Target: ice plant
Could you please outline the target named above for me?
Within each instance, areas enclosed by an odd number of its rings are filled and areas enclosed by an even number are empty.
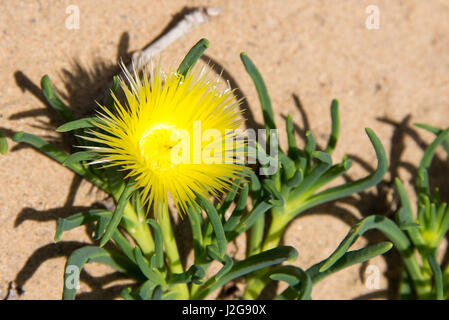
[[[262,176],[244,167],[240,157],[255,148],[257,157],[267,159],[272,154],[267,154],[260,144],[250,145],[237,138],[236,130],[241,123],[240,112],[231,91],[222,91],[203,74],[194,71],[193,66],[210,43],[203,38],[189,52],[178,69],[165,75],[157,68],[151,68],[141,75],[125,73],[126,81],[114,78],[111,93],[95,117],[77,119],[54,91],[47,76],[43,77],[41,83],[44,96],[65,122],[57,131],[74,133],[78,144],[86,150],[69,154],[31,134],[19,132],[12,137],[14,141],[29,144],[80,175],[112,196],[116,206],[112,209],[92,209],[58,220],[55,241],[59,241],[63,232],[90,223],[96,224],[93,240],[99,243],[77,249],[67,259],[64,278],[63,299],[75,299],[80,271],[86,263],[95,262],[106,264],[130,277],[135,283],[121,292],[124,299],[203,299],[237,278],[247,276],[246,294],[242,298],[256,298],[270,279],[288,282],[288,288],[275,298],[282,299],[310,299],[313,284],[331,274],[351,265],[365,261],[390,249],[391,243],[383,242],[358,250],[342,252],[323,273],[321,267],[330,263],[326,259],[305,270],[294,266],[278,264],[296,259],[297,251],[289,246],[280,246],[278,242],[287,223],[307,208],[360,191],[377,183],[386,171],[386,160],[382,146],[373,132],[367,131],[380,162],[377,171],[367,178],[317,193],[323,186],[349,169],[350,161],[345,158],[341,164],[332,165],[330,155],[336,144],[339,124],[336,101],[332,106],[332,133],[326,151],[318,151],[310,133],[304,150],[299,150],[294,142],[291,116],[287,121],[288,153],[279,150],[279,158],[269,160],[276,165],[275,172],[268,173],[261,160]],[[182,265],[171,223],[168,202],[169,196],[173,199],[179,213],[183,212],[190,222],[193,244],[194,262],[189,267]],[[260,74],[246,54],[242,54],[242,60],[259,93],[266,129],[275,129],[271,104]],[[228,243],[246,232],[248,247],[245,259],[236,260],[227,253]],[[206,277],[206,272],[213,262],[221,264],[218,271]],[[122,104],[116,96],[121,86],[126,101]],[[265,236],[265,217],[269,213],[272,220]],[[270,145],[277,140],[277,133],[267,138]],[[221,195],[215,204],[208,198]]]
[[[271,221],[266,221],[262,215],[254,224],[249,243],[250,253],[254,253],[275,248],[279,243],[287,225],[306,210],[323,203],[339,199],[364,190],[379,183],[387,171],[388,165],[384,149],[379,139],[371,129],[367,128],[366,132],[374,149],[378,163],[376,171],[368,176],[361,179],[329,188],[324,188],[327,184],[345,173],[351,166],[351,160],[345,156],[340,163],[333,164],[331,156],[338,142],[340,124],[338,100],[333,99],[330,107],[332,124],[331,133],[326,147],[319,151],[312,132],[306,132],[306,141],[303,150],[298,146],[294,133],[293,119],[291,115],[287,116],[286,127],[289,148],[285,151],[279,148],[278,166],[280,170],[264,176],[257,197],[264,198],[273,205],[270,209]],[[264,81],[259,71],[247,55],[243,53],[241,59],[247,71],[253,80],[257,90],[265,122],[265,128],[271,130],[276,129],[276,125],[269,95]],[[268,282],[269,269],[265,269],[253,274],[249,278],[244,297],[248,299],[256,299]],[[277,136],[273,135],[270,139],[277,140]],[[267,225],[268,232],[264,234]],[[256,146],[260,154],[260,147]]]
[[[431,193],[428,176],[428,170],[438,146],[442,145],[449,155],[449,142],[448,137],[449,129],[443,130],[422,123],[416,125],[438,135],[425,151],[422,158],[417,171],[416,186],[417,199],[416,214],[414,214],[409,198],[403,185],[399,179],[395,179],[396,188],[400,201],[400,206],[395,215],[395,221],[383,216],[372,215],[365,218],[352,227],[349,233],[325,264],[319,270],[324,272],[334,264],[355,241],[359,237],[369,230],[376,229],[382,232],[394,245],[401,255],[404,267],[399,287],[398,298],[405,299],[448,299],[449,281],[449,267],[446,262],[439,263],[437,254],[442,242],[449,229],[449,209],[446,202],[441,201],[437,188]]]

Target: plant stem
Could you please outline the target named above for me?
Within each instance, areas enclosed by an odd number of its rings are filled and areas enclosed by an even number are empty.
[[[280,240],[283,234],[285,228],[289,221],[289,220],[285,218],[287,216],[285,212],[277,210],[275,207],[272,211],[272,216],[273,218],[261,251],[265,251],[273,248],[279,245]]]
[[[244,299],[242,300],[256,300],[265,286],[266,286],[266,280],[265,280],[259,276],[261,276],[265,275],[268,270],[264,268],[259,271],[261,272],[255,272],[252,277],[248,278],[244,294],[242,298]]]
[[[173,231],[170,218],[170,214],[166,203],[157,205],[156,212],[156,217],[159,221],[160,226],[162,230],[165,251],[167,258],[169,270],[173,273],[183,273],[184,271],[180,258],[180,257]],[[189,299],[189,292],[187,284],[183,283],[172,286],[172,290],[178,293],[177,299],[181,299],[184,300]]]
[[[274,248],[279,245],[280,240],[284,230],[289,221],[288,218],[288,212],[286,212],[285,207],[274,207],[271,211],[272,215],[272,219],[271,224],[268,231],[267,236],[262,246],[261,252]],[[245,290],[243,297],[244,300],[253,300],[257,299],[259,295],[269,280],[266,275],[269,269],[268,268],[264,268],[247,277],[247,282]],[[255,252],[254,248],[251,250]]]
[[[128,202],[124,210],[124,214],[132,223],[122,223],[123,226],[127,231],[134,239],[138,245],[145,257],[150,258],[154,251],[154,241],[150,230],[148,225],[143,217],[139,217],[130,203]]]
[[[248,247],[248,257],[258,253],[262,250],[261,249],[263,241],[265,221],[265,218],[262,214],[256,221],[253,226],[251,230]]]

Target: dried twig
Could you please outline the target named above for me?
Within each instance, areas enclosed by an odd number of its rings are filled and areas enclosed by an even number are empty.
[[[158,39],[150,44],[142,50],[134,52],[132,56],[131,62],[126,65],[126,68],[131,71],[135,68],[137,72],[142,69],[150,60],[178,39],[184,36],[188,31],[194,27],[210,20],[211,18],[220,14],[222,10],[219,8],[198,8],[184,16],[182,20],[177,23],[174,27],[164,34]],[[112,85],[112,82],[110,82],[107,89],[101,96],[97,97],[96,101],[101,101],[109,95],[109,89]]]
[[[131,63],[127,65],[128,70],[132,70],[133,65],[138,71],[151,60],[151,58],[158,54],[172,43],[185,35],[188,31],[194,27],[210,20],[210,18],[218,15],[222,12],[220,8],[199,8],[188,14],[170,30],[159,39],[140,51],[138,51],[133,54]]]

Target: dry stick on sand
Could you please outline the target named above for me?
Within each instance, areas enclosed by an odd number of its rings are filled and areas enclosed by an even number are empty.
[[[133,71],[134,67],[136,71],[141,70],[145,65],[149,63],[151,59],[177,40],[185,35],[194,27],[203,23],[207,22],[212,18],[218,15],[223,11],[219,8],[197,8],[183,17],[174,27],[164,34],[157,40],[150,44],[142,50],[134,52],[130,63],[125,66],[129,71]],[[101,96],[96,99],[98,101],[102,101],[104,97],[108,96],[110,87],[112,86],[112,82],[108,84],[108,88]]]
[[[178,39],[182,37],[192,28],[210,20],[210,18],[218,15],[221,13],[221,9],[217,8],[199,8],[188,14],[170,30],[159,39],[140,51],[134,53],[132,57],[132,62],[127,65],[128,70],[132,70],[132,63],[134,63],[136,70],[140,70],[144,66],[150,61],[152,57],[156,55]]]

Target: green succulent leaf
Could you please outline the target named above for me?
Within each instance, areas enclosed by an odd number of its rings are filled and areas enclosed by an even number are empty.
[[[191,282],[195,284],[200,285],[202,284],[202,280],[205,276],[205,272],[203,268],[199,266],[195,265],[192,265],[185,273],[177,274],[170,274],[168,279],[168,283],[172,284],[185,283],[189,283]]]
[[[369,230],[376,229],[385,234],[395,245],[398,250],[402,253],[410,250],[411,244],[407,237],[392,220],[382,216],[372,215],[359,221],[359,222],[352,227],[348,234],[336,249],[321,267],[320,272],[324,272],[340,259],[355,241],[362,235]]]
[[[195,260],[195,264],[199,264],[203,256],[204,250],[203,242],[202,225],[202,218],[200,214],[200,210],[196,207],[194,208],[190,206],[188,207],[189,212],[188,215],[191,227],[193,240],[193,244]]]
[[[332,160],[331,156],[327,153],[319,151],[313,151],[311,154],[313,158],[317,159],[322,162],[328,164],[330,167],[332,164]]]
[[[397,221],[401,229],[404,229],[405,226],[412,226],[416,224],[410,202],[404,187],[399,179],[395,177],[395,184],[402,206],[397,215],[398,221]],[[416,247],[421,247],[425,246],[425,242],[420,233],[417,227],[409,227],[406,229],[410,238]]]
[[[280,162],[284,173],[285,179],[287,181],[293,178],[297,170],[296,169],[295,162],[289,158],[289,157],[284,154],[280,154],[279,157]]]
[[[112,238],[116,245],[127,258],[134,263],[137,264],[137,261],[135,260],[134,247],[125,237],[119,230],[116,230],[113,235]],[[108,220],[109,221],[110,217]]]
[[[219,214],[220,215],[224,215],[229,208],[233,202],[238,192],[241,181],[241,179],[235,179],[237,180],[233,181],[231,189],[228,192],[225,197],[225,198],[222,203],[217,205],[216,209]]]
[[[306,139],[306,144],[304,150],[309,157],[311,157],[312,152],[316,150],[316,141],[314,136],[312,132],[311,131],[307,131],[305,135]]]
[[[434,278],[436,297],[437,300],[443,300],[444,298],[444,287],[443,274],[441,269],[435,257],[435,253],[431,252],[429,252],[426,257],[432,271]]]
[[[333,99],[331,103],[331,119],[332,123],[331,126],[331,134],[328,141],[327,146],[324,152],[329,153],[327,154],[332,154],[336,146],[338,139],[340,127],[339,112],[339,102],[337,99]]]
[[[161,285],[165,286],[165,281],[164,277],[161,272],[154,268],[151,268],[150,264],[147,260],[143,255],[141,251],[137,246],[133,249],[134,253],[135,260],[141,272],[155,285]]]
[[[236,226],[237,226],[246,207],[247,200],[249,191],[249,184],[245,183],[240,193],[238,200],[234,209],[231,215],[224,225],[224,231],[227,232],[234,230]]]
[[[234,263],[232,259],[226,253],[223,259],[223,267],[218,271],[214,277],[216,281],[223,277],[224,276],[231,270]]]
[[[115,101],[114,97],[116,96],[120,87],[120,82],[118,77],[114,75],[112,85],[110,91],[110,93],[107,98],[105,104],[106,108],[111,111],[114,110],[114,105]],[[96,117],[96,121],[98,121]]]
[[[409,276],[407,270],[404,269],[401,274],[401,280],[399,284],[398,294],[398,298],[402,300],[411,300],[415,298],[414,293],[413,285],[412,281]]]
[[[69,155],[55,146],[36,136],[28,133],[22,132],[17,132],[12,138],[14,142],[19,142],[28,144],[32,146],[40,151],[49,157],[62,164],[66,160]],[[107,186],[99,177],[84,169],[82,165],[76,163],[73,163],[66,166],[76,173],[85,178],[89,181],[102,189],[107,191]]]
[[[438,146],[448,138],[449,128],[438,134],[438,135],[425,151],[423,155],[422,159],[419,165],[419,168],[429,168],[430,165],[434,155]]]
[[[270,179],[265,179],[263,182],[263,186],[266,191],[270,194],[273,199],[274,200],[270,200],[270,202],[277,205],[278,206],[283,206],[285,202],[284,196],[281,193],[278,189],[274,181]]]
[[[99,156],[93,152],[85,151],[81,151],[72,154],[67,157],[62,163],[62,165],[67,166],[74,163],[80,163],[84,161],[88,161],[96,159]]]
[[[421,128],[430,132],[436,135],[437,136],[443,132],[443,130],[439,128],[425,124],[418,123],[414,123],[415,126]],[[449,139],[447,138],[441,143],[447,154],[449,155]]]
[[[204,209],[212,225],[217,240],[218,248],[218,254],[221,259],[225,255],[227,242],[225,234],[222,223],[216,209],[210,201],[202,197],[197,195],[197,198],[201,207]]]
[[[248,229],[252,227],[257,220],[261,215],[263,216],[267,211],[273,207],[273,205],[268,203],[264,201],[263,201],[259,203],[258,203],[255,208],[254,208],[243,218],[234,230],[234,231],[237,235],[248,230]]]
[[[330,162],[325,162],[319,161],[311,170],[310,174],[303,178],[299,185],[293,190],[289,196],[289,202],[292,199],[296,199],[296,201],[301,201],[300,199],[308,197],[315,189],[314,185],[331,166]]]
[[[79,276],[82,269],[86,263],[95,262],[105,264],[110,266],[119,272],[127,274],[141,281],[143,276],[135,264],[130,261],[129,259],[118,253],[107,249],[94,246],[87,246],[76,250],[71,254],[67,260],[65,267],[63,297],[64,300],[71,300],[75,299],[76,292],[79,281]]]
[[[335,261],[329,264],[329,258],[318,263],[306,270],[307,274],[311,277],[312,281],[314,284],[328,276],[334,273],[349,267],[353,265],[358,263],[362,263],[376,256],[381,255],[389,251],[394,245],[390,242],[379,242],[381,243],[374,244],[358,250],[354,250],[346,252]],[[329,266],[325,268],[324,266]]]
[[[13,141],[21,143],[26,143],[36,148],[50,157],[60,163],[64,162],[69,155],[55,146],[36,136],[28,133],[22,132],[17,132],[12,137]],[[68,167],[80,174],[84,173],[83,168],[78,165],[73,165]]]
[[[181,63],[177,71],[177,73],[183,76],[186,76],[189,71],[193,68],[197,61],[208,47],[209,47],[210,44],[208,40],[203,38],[194,45],[187,54],[186,56]]]
[[[259,179],[255,173],[251,171],[249,173],[250,184],[249,185],[250,194],[253,196],[257,195],[261,190],[262,186]]]
[[[120,197],[116,208],[111,219],[110,220],[106,228],[106,230],[102,238],[100,243],[100,247],[103,247],[110,239],[120,223],[123,216],[125,207],[128,203],[128,201],[135,190],[133,183],[128,183],[122,193]]]
[[[110,219],[112,215],[112,213],[109,214],[111,215],[100,217],[99,218],[97,224],[96,222],[95,231],[93,238],[95,240],[100,240],[106,229],[107,224],[108,224]]]
[[[162,300],[163,292],[162,288],[159,284],[158,286],[156,286],[153,292],[151,300]]]
[[[342,162],[332,166],[323,174],[317,179],[313,185],[313,187],[309,188],[309,192],[314,192],[328,183],[332,181],[343,174],[344,173],[351,168],[352,164],[352,161],[345,156],[342,161]]]
[[[301,169],[300,169],[296,171],[294,176],[288,181],[283,189],[284,191],[284,188],[288,188],[288,192],[289,191],[293,188],[295,188],[302,182],[303,178],[303,173]]]
[[[297,144],[296,139],[294,133],[294,128],[292,118],[291,114],[290,116],[289,114],[286,120],[286,128],[288,143],[288,156],[293,159],[303,155],[301,150],[297,147]]]
[[[288,290],[295,293],[294,296],[288,297],[292,300],[295,296],[300,300],[311,300],[312,283],[313,285],[312,279],[308,273],[298,267],[292,266],[280,266],[275,268],[269,272],[269,277],[273,280],[280,281],[284,281],[288,283],[291,290]],[[281,295],[276,298],[281,299],[285,298],[285,296]]]
[[[109,211],[101,209],[93,209],[95,210],[90,210],[78,213],[71,216],[67,218],[58,218],[57,223],[57,227],[54,239],[55,242],[58,242],[63,232],[70,230],[82,225],[88,224],[94,222],[98,220],[102,217],[109,217],[113,214]]]
[[[153,294],[156,287],[156,285],[150,280],[146,280],[136,291],[135,296],[136,296],[138,300],[152,300],[153,298]]]
[[[51,84],[49,76],[46,75],[41,78],[41,84],[42,92],[48,102],[53,109],[57,111],[64,121],[71,121],[75,119],[73,113],[69,110],[67,106],[60,98],[53,88]]]
[[[203,299],[209,295],[210,293],[219,288],[226,283],[232,280],[245,275],[269,266],[276,265],[288,260],[290,261],[296,259],[298,254],[294,248],[289,246],[279,246],[279,247],[265,251],[259,254],[253,255],[242,261],[235,262],[231,270],[224,276],[217,280],[213,278],[209,279],[194,296],[193,299]]]
[[[120,297],[121,297],[125,300],[138,300],[133,296],[132,292],[132,288],[130,287],[125,287],[120,293]]]
[[[330,188],[311,196],[304,202],[299,204],[297,212],[301,212],[314,206],[337,199],[342,198],[351,194],[360,192],[377,184],[381,181],[388,169],[388,164],[385,151],[380,141],[372,130],[367,127],[366,131],[375,150],[378,162],[378,164],[375,172],[364,178],[342,185],[336,187]]]
[[[265,234],[264,230],[265,228],[265,212],[262,213],[257,215],[257,217],[252,225],[249,233],[248,250],[248,256],[250,256],[259,253],[262,249],[263,242]],[[253,212],[256,210],[252,210],[252,214],[256,214]],[[256,206],[259,204],[255,204]]]
[[[385,217],[376,215],[366,217],[353,226],[348,234],[338,247],[324,263],[319,270],[320,272],[324,272],[333,266],[344,254],[356,240],[360,236],[369,230],[376,229],[383,233],[394,245],[403,258],[404,264],[412,279],[416,283],[422,283],[423,279],[423,275],[416,259],[413,254],[413,246],[406,234],[391,220]]]
[[[155,250],[155,254],[156,268],[161,269],[164,267],[164,262],[163,243],[163,239],[162,230],[159,224],[153,219],[148,219],[147,221],[150,225],[152,228],[154,232]]]
[[[273,112],[271,104],[271,100],[268,93],[265,83],[259,71],[251,60],[246,53],[241,53],[240,56],[242,62],[247,72],[252,79],[256,88],[259,98],[260,102],[266,129],[276,129]]]
[[[68,122],[60,126],[55,130],[58,132],[67,132],[76,130],[81,129],[89,128],[93,128],[95,127],[94,122],[99,122],[99,118],[91,117],[87,117],[89,118],[84,118]]]

